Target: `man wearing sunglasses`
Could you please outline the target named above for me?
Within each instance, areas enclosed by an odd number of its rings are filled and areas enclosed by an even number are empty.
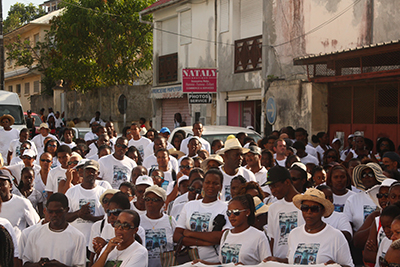
[[[73,227],[67,222],[66,217],[69,209],[68,206],[68,198],[63,194],[59,193],[55,193],[48,199],[46,212],[46,216],[49,220],[49,223],[39,227],[29,234],[22,258],[25,266],[33,267],[36,266],[75,266],[84,267],[86,262],[85,238],[82,233]]]
[[[99,172],[99,177],[109,182],[114,189],[118,189],[121,183],[126,181],[130,181],[131,177],[131,173],[133,169],[137,166],[136,162],[125,155],[128,150],[128,139],[125,137],[119,137],[116,142],[114,149],[114,153],[110,155],[104,156],[98,160],[100,167]]]

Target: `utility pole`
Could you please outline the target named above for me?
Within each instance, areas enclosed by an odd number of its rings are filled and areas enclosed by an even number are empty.
[[[5,81],[4,78],[4,62],[5,64],[4,55],[4,45],[3,26],[3,17],[2,0],[0,0],[0,90],[4,90]]]

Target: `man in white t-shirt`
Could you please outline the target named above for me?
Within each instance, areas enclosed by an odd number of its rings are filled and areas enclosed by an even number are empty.
[[[147,146],[151,146],[153,150],[152,149],[153,153],[144,159],[142,165],[147,169],[154,168],[158,168],[157,158],[156,158],[155,154],[158,150],[162,148],[166,148],[169,149],[167,146],[167,142],[165,138],[161,136],[157,136],[154,140],[155,141]],[[174,157],[170,155],[169,167],[173,169],[178,173],[179,171],[179,167],[178,160]]]
[[[267,174],[268,172],[265,167],[261,165],[261,149],[260,147],[251,145],[249,148],[250,151],[247,153],[245,155],[247,166],[248,169],[254,173],[257,182],[261,187],[267,180]],[[270,194],[269,190],[269,186],[262,189]]]
[[[32,149],[37,153],[34,143],[28,140],[29,136],[29,131],[27,128],[23,128],[20,132],[19,135],[19,139],[15,139],[12,141],[10,143],[8,151],[7,160],[8,164],[10,165],[12,158],[20,157],[21,153],[20,149],[23,142],[30,142],[28,143],[32,146],[30,148]]]
[[[113,149],[117,139],[117,134],[115,130],[113,122],[109,121],[105,124],[105,127],[108,135],[110,139],[110,145]]]
[[[131,159],[125,155],[128,149],[128,139],[125,137],[119,137],[116,142],[115,147],[115,151],[113,154],[105,156],[99,159],[99,163],[100,167],[99,172],[99,177],[109,182],[114,189],[118,189],[121,183],[126,181],[130,181],[132,169],[137,166],[136,162]]]
[[[89,124],[91,124],[95,122],[102,126],[105,126],[105,122],[100,118],[101,113],[98,111],[95,112],[95,117],[94,117],[90,120]]]
[[[87,160],[83,167],[83,179],[82,183],[67,190],[66,195],[68,198],[70,211],[66,217],[68,222],[84,234],[86,241],[86,246],[88,246],[91,229],[93,223],[102,219],[103,219],[105,212],[99,200],[101,196],[106,189],[100,186],[96,185],[96,180],[99,170],[99,163],[93,160]]]
[[[231,198],[231,192],[230,185],[231,181],[234,177],[238,175],[242,175],[247,181],[257,181],[253,173],[247,169],[241,166],[243,155],[249,152],[249,149],[243,148],[237,138],[233,138],[225,141],[225,147],[216,153],[220,155],[223,155],[225,164],[219,168],[223,174],[224,178],[223,183],[223,187],[221,193],[221,200],[225,201],[229,201]]]
[[[49,199],[47,203],[46,215],[49,219],[49,223],[39,226],[29,234],[24,251],[23,260],[24,266],[32,267],[35,266],[69,266],[84,267],[86,263],[86,259],[85,238],[82,233],[68,223],[66,217],[69,209],[68,206],[69,205],[67,197],[63,194],[59,193],[54,193]]]
[[[275,202],[269,207],[268,216],[268,223],[267,234],[270,240],[270,244],[272,255],[279,258],[286,258],[288,251],[288,238],[290,231],[305,223],[301,212],[293,203],[293,197],[299,193],[293,185],[289,171],[286,168],[276,165],[268,171],[267,185],[269,185],[272,195],[279,200]]]
[[[6,164],[8,163],[7,158],[9,146],[12,140],[19,138],[19,131],[16,129],[10,127],[14,124],[15,120],[12,115],[6,114],[0,117],[0,124],[2,127],[0,130],[0,152],[4,159],[4,163]]]
[[[278,138],[280,139],[275,140],[273,149],[274,149],[275,154],[274,157],[277,164],[278,165],[284,167],[285,167],[286,157],[286,144],[285,140]]]
[[[89,145],[89,149],[90,149],[89,153],[84,157],[89,158],[90,158],[98,154],[98,148],[102,145],[106,145],[110,146],[110,140],[108,135],[106,134],[101,134],[95,142]]]
[[[296,155],[300,157],[300,159],[303,164],[312,163],[316,165],[317,167],[319,164],[319,162],[317,158],[307,153],[305,149],[307,149],[306,148],[303,142],[297,141],[293,144],[293,149],[294,147],[297,151]]]
[[[199,137],[199,140],[201,144],[202,145],[200,150],[207,150],[210,154],[211,152],[211,147],[208,141],[201,137],[204,130],[202,123],[198,122],[195,122],[193,125],[192,132],[193,130],[193,136],[190,136],[187,138],[183,140],[182,139],[181,145],[179,150],[187,155],[188,153],[188,146],[187,148],[188,143],[192,137],[195,136]]]
[[[56,168],[51,169],[48,175],[47,181],[45,189],[48,195],[49,198],[53,193],[58,192],[58,185],[61,180],[64,179],[66,180],[66,172],[68,169],[68,163],[71,156],[71,150],[69,146],[67,145],[61,145],[57,150],[57,156],[59,163],[60,161],[61,166],[57,166]]]
[[[144,157],[144,151],[147,146],[151,143],[151,140],[145,137],[142,137],[140,134],[140,126],[137,124],[132,122],[130,130],[131,129],[132,138],[129,142],[128,147],[133,146],[135,146],[138,150],[142,157],[143,159]]]
[[[44,141],[47,137],[51,137],[52,139],[57,140],[56,136],[50,134],[50,129],[47,123],[43,123],[41,124],[40,125],[40,130],[39,128],[40,133],[33,138],[32,141],[35,145],[37,150],[37,154],[40,155],[44,152]]]

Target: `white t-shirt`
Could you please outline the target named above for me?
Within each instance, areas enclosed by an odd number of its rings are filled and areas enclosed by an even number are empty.
[[[260,186],[264,184],[267,180],[267,177],[268,171],[263,165],[262,168],[258,172],[254,174],[256,179],[256,181]]]
[[[322,162],[323,160],[323,158],[325,151],[321,146],[322,145],[318,145],[315,149],[316,149],[317,153],[319,153],[319,161]],[[326,145],[326,148],[327,150],[333,148],[329,145]]]
[[[35,188],[34,187],[31,193],[26,199],[28,199],[31,203],[35,210],[38,211],[38,204],[40,203],[44,203],[45,200],[44,195]],[[26,197],[17,189],[16,191],[13,191],[13,193],[24,198]]]
[[[254,227],[250,227],[243,232],[237,233],[232,233],[229,229],[227,234],[225,231],[221,239],[219,250],[219,261],[221,264],[232,263],[236,263],[240,262],[246,265],[257,265],[270,255],[271,257],[271,252],[269,242],[265,234]]]
[[[156,267],[161,267],[160,253],[168,251],[172,251],[174,249],[173,242],[173,236],[176,226],[176,220],[172,216],[164,215],[159,219],[151,219],[145,215],[141,216],[140,224],[145,230],[145,240],[144,244],[148,252],[148,258],[149,266]]]
[[[375,224],[377,232],[377,241],[378,247],[382,241],[386,236],[385,231],[384,233],[383,227],[379,227],[380,223],[380,216],[376,216],[378,217],[375,217]]]
[[[347,219],[347,217],[342,213],[338,213],[340,212],[333,211],[333,213],[328,217],[322,217],[322,221],[330,225],[334,228],[340,231],[345,231],[351,234],[352,236],[352,228],[350,223]]]
[[[95,182],[95,184],[102,187],[106,189],[112,189],[112,187],[109,182],[104,180],[100,180],[96,179]]]
[[[89,145],[89,149],[90,149],[88,153],[85,157],[88,158],[90,158],[98,154],[98,148],[96,144],[97,143],[92,143]]]
[[[368,215],[372,213],[377,207],[373,201],[369,196],[368,193],[363,191],[364,192],[357,193],[349,197],[346,201],[345,206],[343,211],[347,218],[352,224],[354,232],[355,232],[361,227]]]
[[[306,153],[311,155],[312,156],[316,158],[318,158],[317,150],[312,146],[309,144],[307,144],[305,150]]]
[[[225,217],[226,223],[223,229],[232,228],[230,224],[229,219],[226,215],[227,205],[225,202],[218,200],[211,203],[203,203],[202,200],[193,200],[195,201],[190,201],[184,205],[177,222],[177,227],[179,228],[186,229],[197,232],[211,232],[213,227],[214,218],[221,213]],[[211,262],[218,262],[218,256],[213,246],[197,246],[198,250],[200,259]]]
[[[90,203],[90,210],[92,215],[96,216],[100,216],[105,214],[104,210],[99,200],[101,195],[106,189],[100,186],[96,186],[92,189],[84,189],[81,185],[77,185],[67,190],[66,195],[68,199],[69,203],[70,212],[74,212],[80,209],[84,204]],[[80,217],[75,220],[70,224],[76,228],[84,234],[86,242],[86,246],[88,247],[91,228],[94,222],[81,219]]]
[[[187,154],[189,154],[188,146],[187,148],[188,142],[195,136],[190,136],[182,140],[179,150],[187,155]],[[202,146],[200,150],[207,150],[211,155],[211,147],[210,143],[206,140],[204,138],[200,137],[200,142],[202,145]]]
[[[3,157],[5,165],[6,163],[7,165],[7,159],[8,151],[10,144],[14,139],[18,139],[19,137],[19,132],[17,129],[13,128],[10,129],[12,130],[7,131],[3,129],[5,128],[1,128],[0,131],[0,152]]]
[[[11,171],[11,173],[16,179],[18,183],[19,184],[21,180],[21,172],[24,167],[25,169],[25,165],[22,161],[22,163],[10,166],[7,167],[7,169]],[[36,177],[37,177],[41,169],[42,168],[38,165],[34,164],[33,167],[34,172],[35,176]]]
[[[48,202],[47,201],[47,193],[45,189],[46,186],[43,181],[41,177],[40,171],[36,177],[35,175],[35,182],[34,187],[40,192],[41,192],[44,197],[45,201],[44,203]]]
[[[31,232],[36,229],[42,226],[43,224],[43,220],[45,219],[41,219],[38,223],[27,228],[22,231],[21,234],[18,244],[18,251],[19,251],[21,256],[20,258],[22,261],[22,257],[24,253],[24,249],[26,245],[27,240]]]
[[[386,237],[384,237],[379,246],[376,257],[376,262],[375,267],[380,267],[379,262],[379,258],[382,256],[384,258],[387,251],[390,247],[392,243],[392,240],[391,240]]]
[[[3,218],[0,217],[0,225],[1,225],[7,230],[11,237],[13,241],[14,249],[14,257],[18,258],[20,254],[22,255],[22,253],[19,252],[18,240],[17,239],[14,229],[11,224],[7,219]]]
[[[286,158],[282,160],[279,160],[275,159],[276,163],[280,166],[283,167],[287,167],[285,166],[286,160]]]
[[[9,146],[8,152],[12,152],[12,160],[13,158],[17,158],[21,155],[20,151],[20,147],[22,143],[23,142],[20,142],[19,138],[12,140]],[[31,149],[35,151],[36,154],[37,152],[37,151],[36,147],[34,143],[28,140],[31,145]],[[11,165],[11,162],[8,164]],[[5,156],[7,156],[6,154]]]
[[[151,154],[151,155],[145,158],[142,164],[146,169],[154,168],[158,168],[158,165],[156,156],[153,154]],[[178,160],[174,157],[170,155],[169,157],[170,159],[168,166],[168,168],[171,168],[175,170],[177,174],[179,171],[179,167]]]
[[[64,142],[61,142],[61,145],[66,145],[70,147],[71,149],[77,146],[75,142],[72,141],[72,142],[68,144]]]
[[[270,239],[274,239],[273,249],[272,247],[273,256],[280,258],[286,258],[288,250],[288,237],[290,232],[295,228],[304,224],[304,220],[301,211],[291,202],[287,202],[284,198],[275,202],[269,207],[268,216],[268,223],[267,234]]]
[[[19,157],[13,157],[10,162],[9,165],[10,166],[18,164],[23,163],[22,159]]]
[[[148,267],[148,253],[146,249],[140,244],[135,240],[129,247],[122,251],[118,251],[116,248],[111,251],[108,256],[106,262],[105,266],[109,266],[130,267]],[[102,254],[106,247],[104,247],[101,253]]]
[[[319,164],[319,163],[318,159],[310,154],[307,154],[307,156],[300,158],[301,163],[305,164],[310,163],[314,163],[317,167]]]
[[[126,181],[130,181],[132,169],[137,166],[136,162],[126,156],[121,160],[116,159],[112,153],[99,159],[99,163],[100,167],[99,172],[99,177],[109,182],[114,189],[119,189],[120,184]]]
[[[256,181],[255,175],[249,170],[243,167],[239,167],[237,173],[233,176],[226,174],[224,170],[223,171],[223,166],[220,166],[219,168],[221,172],[222,172],[224,177],[223,182],[223,187],[221,191],[221,200],[228,201],[232,199],[231,194],[230,185],[231,181],[234,177],[238,175],[242,175],[248,182],[251,181]]]
[[[55,140],[59,140],[54,136],[55,135],[49,134],[46,136],[44,136],[40,134],[38,134],[31,140],[35,145],[38,153],[36,154],[41,155],[44,151],[44,140],[48,137],[50,137]]]
[[[355,194],[353,191],[349,190],[348,191],[346,194],[340,196],[333,193],[333,201],[334,207],[336,212],[342,212],[344,211],[344,207],[347,199],[351,196]]]
[[[141,217],[145,215],[146,214],[146,210],[140,210],[137,208],[136,207],[134,204],[134,203],[131,202],[131,209],[137,212]]]
[[[145,147],[144,153],[144,157],[146,158],[151,155],[155,153],[154,148],[154,142],[151,142],[150,144]],[[172,146],[167,140],[167,144],[166,147],[168,150],[174,148],[174,146]]]
[[[47,179],[47,181],[45,189],[46,191],[55,193],[58,192],[58,185],[61,180],[66,179],[66,173],[67,169],[65,169],[60,166],[50,170]]]
[[[91,131],[89,131],[89,132],[85,134],[84,139],[86,141],[97,140],[98,138],[98,136],[94,133]]]
[[[77,266],[84,267],[86,263],[85,237],[80,232],[69,224],[65,230],[61,232],[55,232],[49,229],[49,223],[41,226],[31,232],[29,236],[24,250],[23,263],[30,262],[34,263],[39,262],[41,258],[49,258],[50,260],[54,259],[68,266]]]
[[[303,265],[318,264],[322,264],[332,260],[341,265],[354,266],[347,241],[344,236],[340,231],[335,229],[331,225],[326,225],[324,229],[317,233],[310,234],[305,231],[305,226],[301,226],[293,230],[289,235],[288,242],[288,252],[287,257],[290,264],[299,264]]]
[[[18,241],[21,234],[21,231],[25,229],[28,225],[30,226],[36,224],[40,219],[39,215],[33,207],[30,201],[17,195],[13,194],[10,200],[2,203],[1,211],[0,213],[0,217],[7,219],[11,224],[14,228],[15,234]]]
[[[145,157],[144,151],[147,146],[152,143],[151,140],[145,137],[142,137],[138,140],[134,140],[133,138],[129,141],[128,146],[128,147],[135,146],[138,150],[142,157],[143,160]]]

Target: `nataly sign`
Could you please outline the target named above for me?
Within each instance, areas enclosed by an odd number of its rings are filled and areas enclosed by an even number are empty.
[[[207,93],[205,92],[216,93],[217,91],[217,69],[182,69],[182,78],[183,92],[186,93]]]

